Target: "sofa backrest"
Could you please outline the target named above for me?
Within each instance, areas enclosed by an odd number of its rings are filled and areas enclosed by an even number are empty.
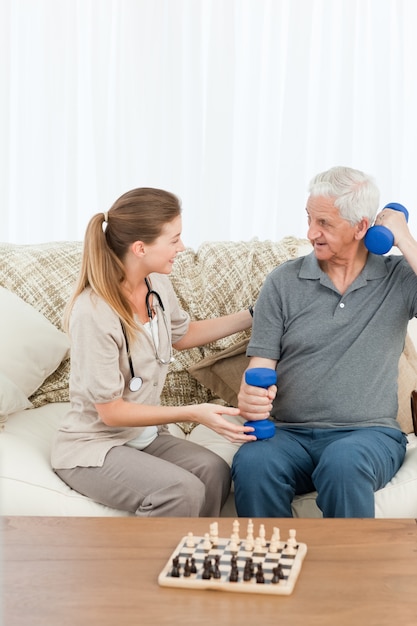
[[[196,252],[189,247],[177,257],[170,277],[182,307],[190,313],[192,319],[202,319],[231,313],[255,303],[266,275],[280,263],[309,252],[312,248],[307,240],[290,237],[286,237],[278,242],[253,240],[242,242],[221,241],[203,243]],[[0,285],[13,292],[40,312],[60,330],[63,310],[71,294],[80,266],[83,243],[63,241],[32,245],[20,245],[0,243]],[[175,360],[170,367],[161,400],[163,404],[178,405],[216,400],[219,396],[189,373],[189,369],[205,358],[219,355],[248,337],[250,332],[246,331],[218,341],[203,347],[175,353]],[[400,361],[399,393],[400,419],[406,432],[412,432],[410,401],[411,389],[417,389],[417,354],[412,341],[407,337],[405,349]],[[48,377],[30,399],[34,406],[40,406],[46,403],[69,400],[68,383],[70,362],[67,358],[52,375]]]

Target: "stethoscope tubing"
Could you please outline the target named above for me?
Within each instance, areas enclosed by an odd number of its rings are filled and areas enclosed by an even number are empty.
[[[150,301],[151,297],[155,297],[161,310],[164,324],[168,339],[169,337],[169,331],[164,306],[160,294],[151,288],[148,278],[145,278],[145,282],[148,290],[145,299],[146,308],[150,323],[150,332],[152,339],[156,360],[163,365],[167,365],[173,361],[172,346],[169,340],[170,349],[169,358],[164,360],[159,354],[154,334],[153,322],[153,313]],[[120,320],[125,342],[131,377],[129,384],[129,389],[132,391],[137,391],[141,388],[143,381],[141,377],[135,375],[127,334],[122,320]]]

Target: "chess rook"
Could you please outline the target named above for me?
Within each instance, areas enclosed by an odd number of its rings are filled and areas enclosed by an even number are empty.
[[[250,368],[245,373],[245,382],[250,385],[261,387],[266,389],[277,382],[277,374],[275,370],[271,368]],[[273,437],[275,433],[275,426],[273,422],[268,419],[256,421],[249,421],[245,422],[244,426],[251,426],[255,429],[253,433],[257,438],[257,440],[264,440]]]

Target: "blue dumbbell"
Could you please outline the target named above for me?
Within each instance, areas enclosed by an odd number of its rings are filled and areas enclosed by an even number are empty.
[[[250,385],[265,388],[277,383],[277,374],[275,370],[271,368],[251,368],[245,372],[245,382]],[[249,421],[245,422],[244,426],[252,426],[255,430],[250,433],[255,435],[258,440],[267,439],[273,437],[275,433],[275,424],[268,419],[256,421]]]
[[[394,237],[391,231],[386,227],[382,225],[374,225],[368,229],[364,239],[365,245],[369,251],[375,254],[381,255],[386,253],[390,250],[394,243]],[[408,223],[409,213],[405,207],[398,203],[390,203],[383,207],[403,212]]]

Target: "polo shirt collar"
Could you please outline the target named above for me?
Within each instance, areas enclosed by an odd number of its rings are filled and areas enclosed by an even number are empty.
[[[366,264],[361,273],[354,282],[357,288],[362,284],[364,285],[369,280],[380,279],[387,275],[386,259],[389,258],[382,255],[376,255],[369,252]],[[323,284],[327,284],[328,276],[320,267],[314,252],[312,252],[304,257],[299,274],[299,278],[304,279],[320,280]]]

